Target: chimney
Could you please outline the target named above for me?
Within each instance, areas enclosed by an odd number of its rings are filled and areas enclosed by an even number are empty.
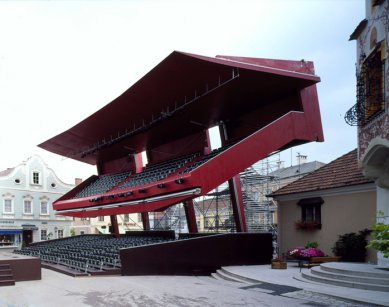
[[[298,152],[296,157],[297,159],[297,164],[299,165],[303,164],[307,162],[307,155],[302,155],[299,153]]]
[[[277,169],[281,169],[285,167],[284,165],[284,161],[277,161]]]
[[[76,186],[82,183],[83,180],[80,178],[75,178],[75,184]]]

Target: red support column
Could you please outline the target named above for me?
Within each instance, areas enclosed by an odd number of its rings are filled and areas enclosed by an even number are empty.
[[[119,238],[119,229],[117,220],[117,216],[115,215],[111,215],[110,217],[111,221],[112,231],[111,233],[113,234],[115,238]]]
[[[149,216],[148,212],[142,212],[141,215],[143,227],[143,229],[148,231],[149,229],[150,231],[150,225]]]
[[[135,156],[134,157],[135,163],[136,173],[138,173],[142,172],[143,168],[143,162],[142,153],[137,153],[133,155]]]
[[[229,187],[231,200],[233,209],[233,213],[237,232],[247,232],[247,228],[245,218],[243,199],[240,178],[240,174],[235,175],[235,176],[228,180]],[[219,130],[221,141],[222,146],[226,145],[228,138],[227,128],[225,124],[219,125]]]
[[[189,233],[198,233],[198,230],[196,220],[195,212],[194,207],[193,200],[189,200],[184,202],[184,207]]]
[[[247,227],[246,225],[244,209],[242,192],[241,188],[240,175],[238,174],[232,178],[228,181],[231,199],[232,202],[233,212],[237,232],[247,232]]]

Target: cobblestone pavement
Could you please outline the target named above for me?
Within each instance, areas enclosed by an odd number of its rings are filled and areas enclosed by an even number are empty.
[[[177,306],[189,307],[226,306],[285,306],[289,307],[302,306],[369,306],[355,304],[345,301],[309,292],[293,287],[266,283],[254,284],[247,284],[216,280],[210,277],[168,276],[141,276],[125,277],[119,276],[97,277],[83,277],[75,278],[44,269],[42,269],[42,280],[36,281],[17,282],[15,286],[0,287],[0,307],[25,307],[30,306],[37,307],[56,306],[54,307],[69,306],[73,307],[84,306],[104,307],[109,306],[125,307],[130,306],[154,307]]]
[[[252,291],[257,291],[280,296],[293,298],[306,301],[305,306],[350,306],[355,307],[380,306],[378,305],[362,303],[326,295],[304,290],[294,287],[274,284],[268,283],[259,283],[256,284],[240,287],[242,289]]]

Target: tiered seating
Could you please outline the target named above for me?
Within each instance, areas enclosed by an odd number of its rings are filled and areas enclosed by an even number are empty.
[[[120,263],[119,248],[126,248],[136,246],[140,246],[170,241],[174,239],[158,237],[130,236],[121,237],[116,239],[110,236],[91,235],[66,238],[61,240],[49,241],[27,247],[20,250],[16,250],[13,252],[24,255],[40,257],[43,262],[62,265],[78,271],[85,273],[97,271],[102,271],[111,268],[118,268],[122,265]]]
[[[232,145],[230,145],[213,150],[209,155],[200,157],[200,153],[194,153],[181,157],[145,167],[143,171],[132,176],[131,173],[127,172],[107,175],[102,175],[75,195],[74,198],[82,198],[105,193],[114,189],[119,191],[130,188],[147,185],[148,184],[157,182],[166,178],[171,175],[176,174],[178,170],[180,174],[188,173],[195,169],[224,151]]]
[[[125,179],[131,175],[131,173],[129,172],[124,172],[120,173],[106,175],[103,175],[99,176],[96,180],[87,186],[78,193],[76,194],[74,198],[81,198],[103,193],[108,191],[117,185]]]
[[[229,148],[233,144],[222,147],[215,149],[209,154],[200,158],[200,159],[196,161],[192,164],[185,168],[182,172],[183,173],[188,173],[192,171],[219,154]]]
[[[194,154],[186,155],[186,156],[171,160],[160,163],[153,165],[147,166],[142,172],[137,174],[122,185],[118,188],[121,189],[144,185],[164,179],[170,175],[175,173],[179,169],[183,167],[188,163],[189,163],[200,154],[196,153]]]

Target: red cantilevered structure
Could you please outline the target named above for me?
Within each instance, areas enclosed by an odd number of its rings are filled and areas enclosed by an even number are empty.
[[[205,194],[224,182],[229,181],[233,199],[234,215],[238,231],[245,231],[244,212],[240,188],[239,173],[254,163],[274,152],[296,145],[313,141],[323,141],[323,135],[316,86],[320,79],[315,75],[312,62],[276,60],[223,56],[213,58],[175,51],[116,99],[72,128],[38,145],[52,152],[97,166],[99,176],[93,176],[56,201],[53,205],[58,214],[79,217],[93,217],[108,214],[115,225],[115,215],[141,212],[145,228],[148,229],[147,212],[162,210],[177,203],[184,202],[190,231],[197,231],[191,199]],[[209,127],[219,126],[222,142],[221,149],[211,151],[208,132]],[[141,154],[145,150],[149,164],[143,169]]]

